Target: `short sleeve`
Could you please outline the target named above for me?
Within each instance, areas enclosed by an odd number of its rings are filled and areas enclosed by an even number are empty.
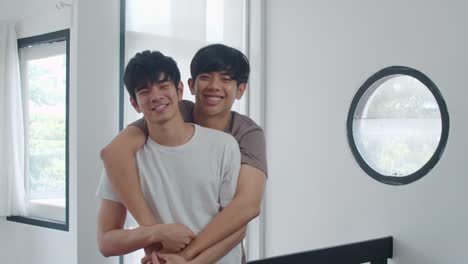
[[[230,144],[225,148],[225,152],[223,156],[223,169],[222,173],[223,177],[221,182],[219,198],[221,207],[224,208],[231,202],[234,196],[236,191],[238,178],[240,170],[240,153],[238,145],[234,138],[231,138]]]
[[[192,115],[194,107],[194,103],[191,101],[187,100],[183,100],[179,102],[179,109],[182,117],[186,123],[193,123],[193,120]]]
[[[258,128],[253,130],[248,131],[239,141],[239,145],[242,157],[241,158],[241,163],[249,165],[263,171],[267,176],[268,174],[267,160],[266,153],[266,146],[264,133],[262,129]]]
[[[149,133],[146,121],[143,117],[131,123],[129,126],[134,126],[142,130],[147,137],[148,137]]]
[[[121,201],[116,193],[113,192],[112,186],[106,174],[105,170],[103,170],[98,187],[96,192],[96,196],[101,198],[103,199],[110,200],[116,202],[121,203]]]

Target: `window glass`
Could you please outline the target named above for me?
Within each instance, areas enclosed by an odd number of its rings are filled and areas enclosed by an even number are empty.
[[[145,50],[157,50],[168,56],[172,57],[177,63],[181,74],[181,80],[184,84],[184,99],[194,101],[194,96],[191,95],[187,81],[190,77],[190,63],[197,50],[209,44],[220,43],[236,48],[246,54],[246,1],[230,0],[134,0],[125,2],[125,52],[124,66],[138,52]],[[129,96],[125,89],[123,103],[123,127],[143,116],[136,112],[130,103]],[[139,263],[144,253],[141,250],[124,256],[124,263]],[[242,114],[246,114],[246,100],[236,100],[232,109]],[[130,217],[127,221],[126,227],[133,227],[137,226],[136,222]],[[242,98],[247,98],[246,93]]]
[[[184,99],[194,101],[194,96],[191,95],[187,81],[190,76],[190,63],[197,50],[207,45],[215,43],[222,43],[238,49],[246,54],[246,36],[245,25],[246,5],[245,1],[223,0],[135,0],[126,2],[125,21],[125,57],[124,66],[138,52],[145,50],[157,50],[168,56],[172,57],[177,63],[181,74],[181,80],[184,84]],[[124,91],[124,126],[141,117],[133,108],[130,103],[128,93]],[[242,113],[246,113],[246,103],[243,99],[235,101],[233,110]],[[248,97],[244,94],[243,98]]]
[[[67,154],[67,55],[66,41],[55,41],[50,43],[32,44],[19,48],[20,64],[20,71],[22,87],[25,129],[26,149],[26,181],[26,189],[30,204],[30,217],[66,223],[66,214]]]
[[[373,174],[384,177],[403,178],[417,173],[424,174],[429,170],[419,171],[424,167],[428,165],[441,144],[445,145],[443,138],[443,123],[449,119],[443,116],[441,109],[446,109],[443,99],[434,84],[420,72],[414,71],[407,72],[408,68],[394,67],[383,72],[380,77],[375,75],[360,89],[361,93],[355,106],[352,122],[352,145],[357,149],[358,161],[364,162],[365,167],[370,169]],[[398,73],[398,69],[402,70],[410,75]],[[438,101],[436,96],[440,96]]]

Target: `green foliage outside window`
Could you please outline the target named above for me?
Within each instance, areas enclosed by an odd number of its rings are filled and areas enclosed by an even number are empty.
[[[47,198],[59,198],[63,197],[65,183],[66,165],[65,161],[66,153],[66,146],[65,87],[65,56],[61,55],[37,60],[33,60],[28,63],[29,97],[29,127],[28,131],[29,163],[29,171],[30,177],[29,185],[32,198],[40,196],[36,198],[46,198],[41,196],[47,192]]]

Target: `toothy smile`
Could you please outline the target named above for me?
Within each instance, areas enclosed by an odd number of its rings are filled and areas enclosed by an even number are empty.
[[[154,106],[156,107],[152,108],[152,111],[154,111],[158,112],[162,111],[167,108],[168,104],[161,104],[163,105]]]
[[[205,96],[206,100],[208,104],[216,104],[220,102],[224,97],[220,96]]]

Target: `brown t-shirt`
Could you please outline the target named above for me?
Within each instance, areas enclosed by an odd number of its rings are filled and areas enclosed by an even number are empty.
[[[247,116],[231,111],[232,114],[230,122],[224,132],[231,134],[235,138],[239,145],[241,154],[241,164],[247,164],[262,171],[268,176],[268,170],[266,156],[266,147],[263,129]],[[194,103],[190,101],[184,100],[179,103],[179,108],[184,121],[188,123],[193,123],[193,114]],[[129,125],[136,126],[144,131],[146,135],[148,135],[148,131],[145,119],[142,118]]]

